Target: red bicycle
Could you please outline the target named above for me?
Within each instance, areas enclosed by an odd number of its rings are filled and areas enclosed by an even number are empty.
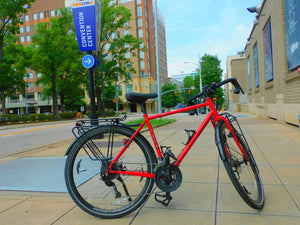
[[[144,94],[136,93],[127,93],[126,98],[130,101],[140,104],[144,115],[144,122],[135,130],[122,122],[127,117],[96,120],[101,125],[91,126],[96,123],[90,120],[77,122],[73,132],[77,138],[72,143],[66,153],[67,157],[65,168],[65,178],[68,191],[75,203],[87,213],[102,218],[117,218],[131,213],[143,204],[150,195],[154,184],[166,194],[155,193],[155,200],[167,206],[172,198],[170,193],[178,189],[182,182],[182,175],[179,166],[188,152],[207,125],[211,121],[215,129],[215,139],[218,150],[227,172],[235,188],[244,201],[251,207],[255,209],[262,209],[264,205],[264,192],[258,168],[248,144],[236,118],[228,113],[219,114],[215,107],[212,99],[215,93],[216,89],[229,82],[235,87],[235,93],[244,93],[241,87],[235,78],[230,78],[217,84],[213,83],[208,87],[204,87],[202,92],[192,97],[189,101],[190,106],[173,111],[150,116],[146,112],[145,101],[158,97],[155,93]],[[150,121],[154,119],[184,112],[194,113],[197,108],[208,107],[209,112],[197,130],[187,130],[188,140],[180,155],[175,156],[169,147],[159,146]],[[141,130],[147,124],[155,149],[155,151],[146,138],[141,134]],[[193,104],[195,99],[203,96],[205,103]]]

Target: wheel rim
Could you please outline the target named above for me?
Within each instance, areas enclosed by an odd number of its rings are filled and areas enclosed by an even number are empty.
[[[79,206],[85,210],[93,214],[117,215],[121,213],[125,214],[134,209],[143,202],[147,194],[151,190],[153,183],[152,179],[131,176],[115,175],[109,174],[105,175],[105,171],[108,167],[104,165],[106,160],[109,163],[124,146],[124,140],[128,139],[128,135],[124,135],[122,132],[113,136],[113,148],[111,148],[111,153],[107,154],[107,144],[111,143],[112,137],[108,134],[112,131],[109,130],[99,137],[99,134],[92,136],[81,145],[84,147],[78,147],[77,153],[74,157],[70,177],[70,185],[74,188],[68,188],[72,197]],[[117,162],[114,166],[120,169],[136,170],[152,172],[153,165],[150,164],[150,157],[148,152],[141,150],[141,144],[133,141],[122,157]],[[126,192],[123,183],[125,184],[129,195]]]
[[[252,201],[258,202],[260,198],[260,192],[258,184],[258,179],[253,168],[248,156],[247,160],[241,152],[232,135],[226,126],[224,130],[225,144],[225,148],[227,153],[227,157],[231,166],[233,173],[237,180],[240,184],[243,190]],[[245,143],[243,143],[241,137],[237,136],[240,143],[244,149],[247,155],[247,148]]]

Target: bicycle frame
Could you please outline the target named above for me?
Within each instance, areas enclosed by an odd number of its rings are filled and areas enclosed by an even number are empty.
[[[212,98],[207,98],[206,102],[171,111],[150,116],[148,114],[144,114],[145,119],[143,122],[132,136],[127,142],[123,148],[111,163],[109,167],[110,169],[110,173],[116,173],[126,175],[145,177],[154,179],[154,174],[152,173],[133,171],[117,171],[112,169],[112,165],[119,160],[122,155],[126,150],[129,146],[132,141],[135,137],[143,128],[147,124],[157,155],[162,160],[162,153],[157,141],[153,128],[150,122],[151,120],[168,116],[179,113],[185,112],[196,109],[208,106],[210,109],[210,111],[200,125],[191,139],[183,149],[177,158],[177,160],[174,164],[175,166],[179,166],[188,152],[202,132],[206,127],[210,120],[215,128],[218,121],[223,120],[231,133],[233,134],[234,139],[241,151],[245,158],[248,158],[244,151],[242,147],[236,137],[230,124],[226,118],[219,114],[217,110],[214,105]],[[226,154],[230,154],[227,150]]]

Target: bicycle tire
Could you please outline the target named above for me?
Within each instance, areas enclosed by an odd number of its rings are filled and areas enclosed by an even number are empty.
[[[244,201],[251,207],[259,210],[263,208],[265,200],[263,187],[259,172],[253,156],[244,136],[236,129],[232,126],[234,132],[247,157],[247,158],[243,155],[224,121],[220,121],[216,128],[216,140],[220,140],[220,144],[217,144],[219,151],[222,151],[225,158],[223,161],[223,163],[232,183],[239,194]]]
[[[65,180],[68,191],[74,202],[83,210],[91,215],[105,219],[110,219],[122,217],[134,211],[144,203],[150,194],[154,184],[154,180],[150,178],[143,178],[135,176],[126,176],[115,174],[110,174],[104,178],[102,173],[105,163],[109,163],[126,143],[134,133],[134,130],[128,127],[119,125],[111,125],[109,126],[99,126],[89,131],[80,137],[73,145],[66,160],[65,169]],[[123,169],[138,170],[144,172],[153,173],[154,166],[156,161],[153,154],[153,149],[147,140],[139,133],[133,140],[129,147],[113,167],[121,170]],[[127,187],[127,193],[123,185],[123,184]],[[121,183],[120,176],[123,181]]]

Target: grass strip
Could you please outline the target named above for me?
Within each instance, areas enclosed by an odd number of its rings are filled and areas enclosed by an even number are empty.
[[[163,118],[165,119],[155,119],[150,121],[151,124],[153,128],[155,127],[162,126],[172,123],[176,122],[176,119],[169,119]],[[141,119],[132,120],[128,122],[125,123],[128,125],[139,125],[143,123],[144,119],[145,118],[141,118]],[[133,126],[134,129],[138,128],[138,126]]]

